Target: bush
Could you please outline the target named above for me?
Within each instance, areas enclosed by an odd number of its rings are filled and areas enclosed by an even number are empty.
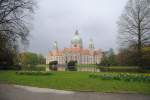
[[[68,66],[75,66],[77,62],[78,61],[69,61],[67,65]]]
[[[57,67],[58,61],[51,61],[49,64],[49,69],[52,70],[57,71]]]
[[[52,61],[48,64],[51,65],[57,65],[58,63],[58,61]]]
[[[67,65],[67,69],[70,71],[76,71],[77,70],[76,65],[77,61],[69,61]]]

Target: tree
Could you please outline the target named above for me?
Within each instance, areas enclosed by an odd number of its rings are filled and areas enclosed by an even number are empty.
[[[105,53],[104,54],[101,61],[100,65],[103,66],[109,66],[109,63],[108,58]]]
[[[113,49],[111,47],[108,52],[109,54],[108,59],[110,67],[111,66],[117,65],[116,56]]]
[[[46,58],[41,54],[37,54],[38,59],[38,63],[41,64],[46,64]]]
[[[122,47],[123,46],[127,47],[131,46],[134,47],[134,51],[138,52],[137,53],[137,58],[138,66],[141,66],[142,64],[142,48],[150,44],[150,2],[149,4],[148,0],[129,0],[125,8],[125,10],[121,16],[119,22],[118,20],[119,34],[119,41]]]
[[[44,62],[45,59],[43,55],[30,52],[24,52],[19,54],[19,58],[17,58],[21,61],[19,61],[21,65],[29,65],[27,64],[31,65],[44,64],[46,63],[44,63],[45,61]]]
[[[0,64],[7,64],[9,65],[13,63],[13,58],[15,57],[14,55],[19,52],[17,52],[18,44],[19,41],[22,41],[22,43],[27,43],[29,32],[29,25],[27,20],[28,20],[29,16],[33,11],[34,7],[33,5],[35,4],[33,0],[0,0],[0,42],[1,40],[0,45]],[[9,60],[7,60],[7,57],[9,57]],[[11,63],[9,64],[10,61]]]
[[[123,48],[125,49],[120,49],[118,53],[116,58],[117,60],[118,65],[123,66],[134,66],[138,63],[136,61],[137,55],[135,54],[138,54],[134,51],[133,53],[133,50],[130,48]]]
[[[117,65],[116,56],[113,49],[111,47],[109,50],[104,53],[101,63],[102,66],[112,66]]]
[[[29,52],[23,52],[25,53],[21,53],[20,56],[20,63],[23,65],[29,65],[27,64],[33,65],[38,64],[38,59],[37,54]]]
[[[143,62],[142,62],[144,65],[150,69],[150,50],[150,46],[143,48],[142,51],[143,56],[142,57],[143,61],[142,59]],[[149,66],[149,67],[148,67],[148,66]]]

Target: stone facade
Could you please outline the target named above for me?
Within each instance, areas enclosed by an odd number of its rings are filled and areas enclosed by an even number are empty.
[[[102,51],[100,49],[96,49],[94,48],[94,44],[92,39],[90,39],[89,44],[89,48],[87,49],[83,48],[82,40],[80,36],[79,35],[78,30],[77,32],[76,30],[75,35],[71,41],[71,47],[69,48],[65,48],[62,50],[59,49],[58,46],[57,42],[55,41],[53,45],[54,50],[50,51],[49,51],[46,61],[47,64],[52,61],[58,61],[58,64],[64,64],[72,60],[75,61],[77,61],[78,64],[99,64],[101,60],[102,56]]]

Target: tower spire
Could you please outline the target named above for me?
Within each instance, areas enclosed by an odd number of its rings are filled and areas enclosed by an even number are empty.
[[[75,32],[75,35],[79,35],[79,33],[77,29]]]
[[[94,43],[92,38],[90,38],[89,41],[89,49],[92,50],[94,49]]]

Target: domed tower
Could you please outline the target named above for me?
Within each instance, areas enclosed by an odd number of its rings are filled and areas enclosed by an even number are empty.
[[[80,48],[84,47],[82,45],[82,39],[79,35],[78,29],[77,31],[76,29],[75,35],[71,41],[71,47]]]
[[[90,38],[89,43],[89,48],[90,50],[94,50],[94,43],[92,38]]]

